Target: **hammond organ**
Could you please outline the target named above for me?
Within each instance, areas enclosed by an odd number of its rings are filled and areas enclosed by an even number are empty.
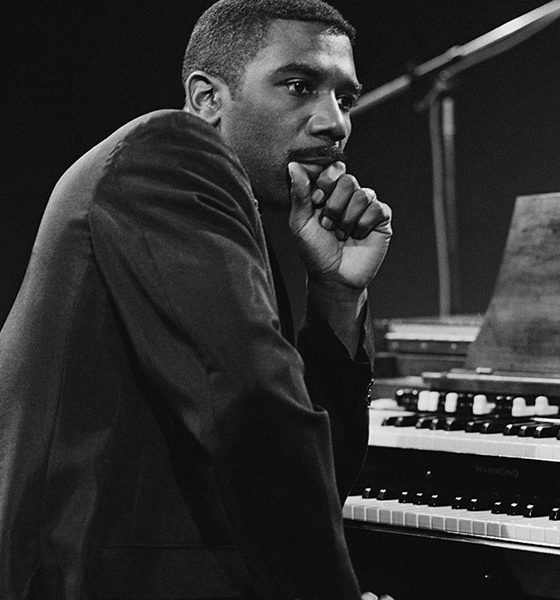
[[[349,546],[362,588],[393,595],[398,600],[430,600],[449,598],[560,599],[560,194],[518,197],[495,291],[477,335],[467,348],[464,365],[444,371],[431,370],[402,378],[393,397],[372,400],[368,456],[362,474],[343,509]]]

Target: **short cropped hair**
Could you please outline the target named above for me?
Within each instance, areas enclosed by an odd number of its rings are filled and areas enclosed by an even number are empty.
[[[325,32],[347,36],[353,45],[356,31],[335,8],[321,0],[219,0],[203,13],[194,28],[185,52],[182,71],[182,80],[184,86],[189,75],[196,70],[205,71],[224,80],[233,94],[237,90],[245,71],[246,66],[266,44],[268,28],[272,20],[280,19],[322,23]]]

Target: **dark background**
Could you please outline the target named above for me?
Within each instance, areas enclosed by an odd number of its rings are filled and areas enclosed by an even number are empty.
[[[16,4],[3,18],[8,48],[3,54],[2,160],[0,210],[0,324],[4,320],[21,283],[39,221],[51,189],[65,169],[86,150],[129,119],[154,109],[183,106],[180,70],[184,46],[196,17],[212,2],[200,0],[55,1]],[[457,179],[461,298],[460,313],[482,313],[486,309],[495,282],[515,200],[518,195],[560,191],[560,20],[514,49],[459,75],[455,94],[457,115]],[[349,147],[351,169],[363,184],[372,187],[394,210],[395,234],[390,253],[370,291],[376,316],[435,315],[438,311],[437,270],[431,200],[431,165],[427,115],[416,112],[413,104],[422,96],[423,88],[411,91],[355,119],[353,137]],[[510,20],[545,3],[531,0],[497,0],[477,3],[460,0],[335,0],[331,1],[359,29],[355,61],[366,92],[402,74],[410,63],[420,64],[453,46],[465,43]]]

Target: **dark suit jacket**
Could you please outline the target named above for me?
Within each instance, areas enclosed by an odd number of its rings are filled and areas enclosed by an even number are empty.
[[[340,503],[360,466],[367,437],[365,393],[370,367],[352,362],[325,323],[311,309],[299,338],[300,354],[281,334],[273,278],[262,228],[246,174],[235,156],[206,123],[181,111],[158,111],[130,122],[81,158],[59,181],[47,207],[24,282],[0,338],[0,593],[2,600],[29,599],[70,600],[97,598],[178,598],[238,596],[267,599],[358,599],[359,593],[343,537]],[[331,432],[336,456],[337,490]]]

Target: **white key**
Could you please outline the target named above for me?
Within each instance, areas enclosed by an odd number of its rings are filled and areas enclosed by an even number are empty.
[[[450,507],[440,507],[438,517],[434,516],[432,519],[432,528],[453,533],[458,533],[459,529],[459,519],[466,516],[466,511],[459,509],[454,509]]]
[[[417,406],[417,410],[420,412],[426,412],[429,410],[430,402],[430,390],[421,390],[418,395]]]
[[[428,400],[428,411],[431,412],[437,412],[438,408],[440,394],[436,391],[431,391]]]
[[[535,398],[535,411],[536,415],[541,416],[545,416],[556,415],[559,411],[559,407],[555,405],[550,405],[548,397],[542,395]]]
[[[433,518],[437,516],[442,514],[442,511],[445,511],[445,507],[434,507],[422,505],[418,507],[418,527],[425,529],[433,529]]]
[[[392,523],[392,511],[399,506],[398,500],[385,500],[383,501],[379,501],[378,520],[379,523],[390,524]]]
[[[473,535],[482,537],[486,537],[488,534],[487,526],[489,521],[495,516],[489,511],[477,511],[473,513],[472,523],[473,529]]]
[[[504,522],[509,522],[512,517],[508,515],[494,515],[492,514],[486,523],[486,536],[498,538],[502,537],[502,532],[501,527]]]
[[[502,521],[500,525],[500,537],[504,539],[515,541],[524,541],[526,542],[530,540],[530,531],[529,524],[526,522],[529,520],[521,516],[513,516],[507,515]]]
[[[516,521],[511,524],[512,532],[512,538],[517,541],[527,542],[531,541],[531,532],[532,524],[530,523],[531,519],[521,517],[519,521]]]
[[[374,503],[376,499],[363,499],[362,497],[361,501],[358,501],[352,504],[351,513],[351,517],[353,520],[357,520],[366,521],[366,508]]]
[[[352,514],[351,502],[351,498],[347,498],[347,499],[343,506],[342,512],[343,518],[345,518],[350,519]]]
[[[544,438],[546,439],[539,439],[536,445],[537,447],[536,458],[543,460],[555,460],[555,450],[558,451],[560,457],[560,440],[554,439]]]
[[[468,517],[460,517],[458,523],[459,534],[460,533],[468,535],[472,535],[474,526],[473,525],[473,520],[470,514]]]
[[[407,505],[407,509],[404,512],[404,520],[405,526],[417,528],[418,526],[418,511],[414,510],[415,509],[409,506],[411,505]]]
[[[498,456],[499,454],[501,445],[503,441],[504,436],[500,433],[495,433],[491,434],[481,434],[484,439],[484,451],[485,455],[492,456]]]
[[[549,517],[541,517],[535,518],[528,519],[530,528],[530,540],[535,543],[546,544],[546,531],[552,527],[550,525],[554,523],[547,518]]]
[[[405,524],[404,510],[405,504],[400,504],[392,510],[391,517],[391,524],[397,526],[404,526]]]
[[[445,520],[445,531],[452,533],[459,533],[459,511],[457,510],[446,515]]]
[[[372,523],[378,523],[379,519],[380,501],[375,499],[372,503],[366,506],[365,515],[365,521]]]
[[[444,409],[446,413],[454,414],[457,409],[458,397],[458,393],[454,392],[450,392],[446,394],[445,399]]]
[[[556,546],[560,546],[560,526],[554,522],[550,521],[550,525],[545,530],[545,541],[547,545]]]
[[[535,406],[528,406],[524,397],[519,396],[514,398],[512,402],[512,406],[511,413],[513,417],[527,417],[534,416],[536,411]]]
[[[495,407],[495,403],[489,402],[487,396],[484,394],[476,394],[473,398],[473,407],[472,409],[473,415],[481,416],[490,414]]]
[[[433,515],[431,522],[431,528],[434,530],[445,531],[445,521],[446,511],[441,511],[443,512]]]

